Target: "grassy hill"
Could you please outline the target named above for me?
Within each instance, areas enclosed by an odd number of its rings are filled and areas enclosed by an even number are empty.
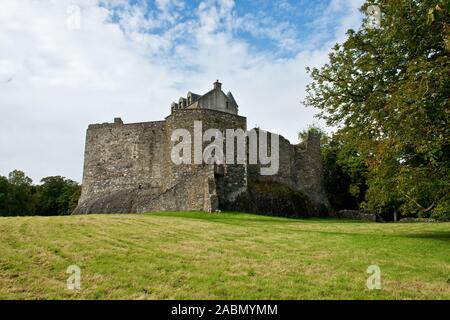
[[[99,215],[79,216],[0,218],[0,299],[215,299],[393,299],[428,298],[450,299],[450,223],[432,224],[381,224],[347,221],[307,219],[298,220],[232,213],[213,214],[197,213],[155,213],[138,215]],[[69,265],[78,265],[81,269],[81,291],[73,291],[66,289],[66,270]],[[374,264],[382,269],[382,290],[366,289],[367,267]]]

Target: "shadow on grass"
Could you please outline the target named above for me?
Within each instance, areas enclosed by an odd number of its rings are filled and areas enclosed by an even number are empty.
[[[158,212],[144,213],[147,215],[162,217],[176,217],[220,223],[234,225],[241,225],[248,222],[251,223],[278,224],[318,223],[337,223],[341,224],[362,223],[369,223],[368,221],[350,220],[331,218],[305,217],[288,217],[278,216],[262,215],[249,213],[233,212],[227,211],[222,213],[189,212]]]
[[[188,219],[200,221],[218,223],[226,225],[241,226],[258,226],[283,225],[288,226],[302,223],[307,224],[311,223],[320,224],[336,224],[359,225],[363,224],[372,225],[381,225],[372,222],[356,220],[347,220],[332,218],[302,217],[282,217],[236,212],[228,212],[216,213],[194,212],[160,212],[146,213],[146,215],[161,217],[170,217]],[[400,238],[407,239],[425,239],[442,241],[446,242],[450,242],[450,231],[428,231],[412,233],[385,233],[380,230],[376,232],[372,232],[365,230],[358,232],[348,230],[344,231],[332,230],[308,230],[305,229],[297,231],[304,233],[317,233],[329,236],[362,237],[374,237],[378,239]],[[286,229],[287,232],[296,231],[291,229]],[[283,229],[277,228],[278,232]]]
[[[402,235],[402,237],[406,238],[423,239],[438,240],[448,242],[450,242],[450,231],[435,231],[433,232],[427,232],[410,234]]]

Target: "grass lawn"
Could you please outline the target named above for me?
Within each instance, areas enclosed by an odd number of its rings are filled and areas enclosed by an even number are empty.
[[[361,222],[315,219],[296,220],[235,213],[210,214],[202,213],[151,213],[153,214],[68,216],[62,217],[0,217],[0,299],[417,299],[450,299],[450,223],[381,224]],[[366,271],[369,265],[377,265],[381,268],[382,290],[367,290],[366,281],[369,276]],[[81,291],[68,290],[66,269],[71,265],[78,265],[81,269]]]

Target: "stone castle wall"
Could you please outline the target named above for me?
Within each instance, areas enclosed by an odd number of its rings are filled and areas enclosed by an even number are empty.
[[[170,154],[175,142],[171,142],[171,132],[177,128],[187,129],[190,133],[193,141],[194,137],[194,125],[195,121],[202,121],[202,134],[209,129],[216,129],[220,130],[224,138],[226,129],[241,129],[246,131],[246,118],[224,112],[206,109],[182,109],[180,110],[174,110],[171,115],[166,118],[166,132],[168,133],[165,137],[165,157],[163,169],[163,175],[165,178],[163,182],[165,188],[169,188],[181,181],[185,180],[200,168],[209,165],[177,165],[172,162],[170,158]],[[221,166],[212,166],[214,171],[218,197],[221,202],[228,201],[229,198],[234,196],[233,192],[238,192],[246,189],[246,169],[245,165],[229,165],[225,164]],[[194,164],[194,144],[192,144],[191,153],[191,160]],[[211,143],[212,142],[203,142],[203,149]],[[226,146],[224,145],[224,152],[226,152]]]
[[[288,140],[279,135],[279,169],[277,174],[273,175],[260,175],[261,165],[259,164],[248,166],[248,181],[277,183],[284,185],[301,192],[310,198],[310,200],[318,206],[322,206],[329,207],[323,182],[324,175],[320,147],[320,137],[310,133],[306,141],[296,145],[292,145]],[[268,149],[270,154],[271,144],[270,133],[267,133]],[[254,130],[259,131],[259,129]]]
[[[169,211],[199,211],[212,212],[219,209],[213,167],[209,166],[198,167],[198,168],[185,176],[171,187],[165,190],[159,195],[146,202],[139,205],[134,209],[134,212]]]
[[[82,194],[80,200],[82,202],[90,198],[109,194],[116,191],[142,189],[161,189],[161,172],[163,148],[165,133],[165,121],[153,122],[130,124],[115,123],[109,124],[90,125],[87,131],[85,151],[85,157]]]
[[[293,146],[287,140],[280,136],[280,165],[278,174],[274,176],[260,176],[260,165],[234,164],[210,165],[206,164],[189,164],[177,165],[172,162],[170,155],[174,144],[171,140],[171,133],[178,128],[187,129],[194,139],[194,121],[202,121],[203,131],[211,128],[218,129],[226,136],[225,129],[238,129],[247,130],[246,118],[229,113],[206,109],[175,109],[164,121],[129,124],[124,124],[119,120],[109,124],[90,125],[87,131],[82,194],[75,214],[94,213],[124,213],[154,211],[188,211],[192,210],[207,211],[214,211],[218,209],[241,209],[234,204],[240,196],[248,192],[249,181],[258,181],[274,183],[291,189],[307,196],[308,200],[320,206],[327,206],[326,195],[322,184],[323,177],[319,138],[312,136],[303,144]],[[194,145],[192,145],[192,159],[194,156]],[[204,142],[204,147],[211,142]]]
[[[305,194],[315,203],[328,207],[329,205],[324,184],[324,171],[320,146],[320,136],[310,133],[308,136],[307,140],[300,144],[292,146],[292,157],[293,161],[291,169],[291,172],[294,188],[301,191]]]

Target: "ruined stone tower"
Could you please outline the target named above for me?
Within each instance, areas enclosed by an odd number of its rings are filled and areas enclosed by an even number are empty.
[[[192,136],[204,134],[210,128],[218,129],[225,136],[225,130],[241,130],[247,132],[247,118],[238,115],[238,106],[231,92],[224,94],[220,81],[216,81],[212,90],[203,95],[198,95],[190,92],[171,105],[171,113],[164,121],[124,124],[120,118],[116,118],[113,123],[93,124],[88,127],[86,139],[82,193],[75,214],[98,213],[128,213],[154,211],[214,211],[220,209],[243,210],[270,214],[303,215],[313,215],[326,211],[327,203],[322,181],[323,177],[320,153],[320,143],[318,137],[311,136],[303,144],[291,145],[284,137],[279,137],[279,170],[275,175],[265,176],[260,174],[260,164],[200,163],[175,164],[172,158],[172,150],[177,141],[173,141],[173,132],[177,129],[185,130]],[[196,152],[192,146],[192,159]]]

